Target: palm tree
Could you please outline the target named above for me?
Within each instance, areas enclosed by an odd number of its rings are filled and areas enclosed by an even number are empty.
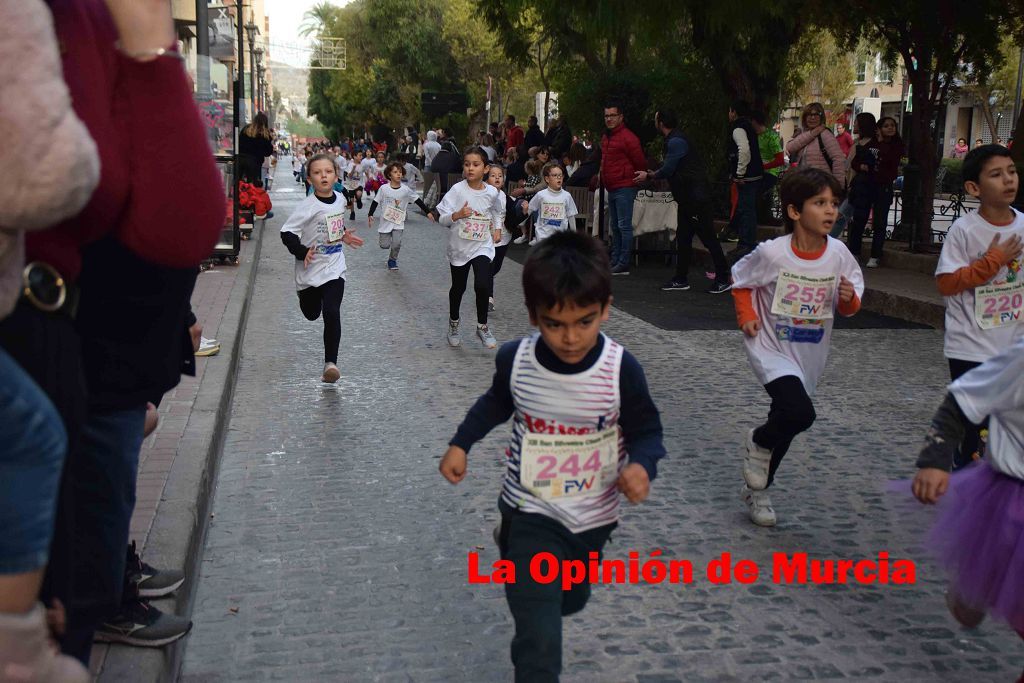
[[[336,16],[340,8],[325,0],[306,11],[299,29],[299,35],[303,37],[308,37],[312,35],[320,35],[329,24]]]

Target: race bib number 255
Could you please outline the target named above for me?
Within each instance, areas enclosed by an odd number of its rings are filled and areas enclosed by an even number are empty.
[[[795,318],[829,319],[833,317],[833,301],[836,284],[836,275],[820,276],[809,276],[782,270],[779,274],[776,284],[771,310],[774,315]]]

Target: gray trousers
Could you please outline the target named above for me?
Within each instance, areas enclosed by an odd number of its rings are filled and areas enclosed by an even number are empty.
[[[401,247],[404,230],[394,230],[390,233],[379,233],[379,244],[381,249],[390,249],[390,253],[389,258],[396,261]]]

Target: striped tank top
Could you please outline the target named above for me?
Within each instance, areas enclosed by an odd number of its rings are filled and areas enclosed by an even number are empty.
[[[620,410],[620,375],[623,347],[602,334],[604,342],[602,353],[591,368],[576,374],[556,373],[543,367],[535,355],[540,334],[521,340],[512,367],[510,386],[514,406],[513,431],[507,452],[507,469],[501,497],[505,503],[523,512],[543,514],[561,523],[575,534],[618,521],[619,512],[619,494],[615,484],[615,476],[627,463],[623,437],[618,425]],[[561,497],[545,500],[535,495],[520,481],[523,448],[525,435],[597,435],[608,430],[617,431],[617,462],[612,462],[613,472],[605,478],[603,488],[579,497]]]

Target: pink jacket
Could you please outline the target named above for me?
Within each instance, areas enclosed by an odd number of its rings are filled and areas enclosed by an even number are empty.
[[[796,156],[800,168],[809,167],[832,173],[841,184],[845,184],[846,174],[846,158],[838,142],[832,132],[822,125],[812,130],[801,133],[788,142],[786,148],[791,160]],[[822,152],[822,144],[831,159],[831,167]],[[820,134],[821,144],[818,140]]]
[[[5,169],[4,180],[0,185],[0,320],[9,315],[18,299],[24,258],[24,231],[46,228],[77,215],[87,203],[99,180],[100,165],[96,146],[85,126],[73,110],[67,86],[64,81],[51,12],[42,0],[20,0],[16,2],[0,2],[0,64],[19,66],[0,70],[0,127],[6,132],[4,144],[0,145],[0,168]]]

